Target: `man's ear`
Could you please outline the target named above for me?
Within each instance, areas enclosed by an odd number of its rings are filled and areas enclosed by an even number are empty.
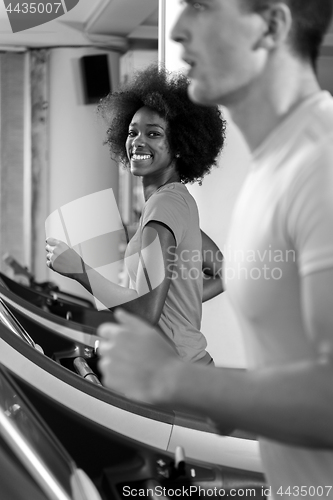
[[[292,16],[289,6],[282,2],[275,3],[267,7],[263,10],[260,13],[266,24],[266,29],[263,34],[260,42],[260,46],[269,50],[285,43],[289,37],[292,27]]]

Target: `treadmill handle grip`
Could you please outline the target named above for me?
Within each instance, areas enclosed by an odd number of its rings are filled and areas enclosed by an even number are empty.
[[[75,358],[73,363],[76,370],[79,375],[93,383],[98,385],[102,385],[98,378],[87,363],[85,359],[82,357],[79,357]]]

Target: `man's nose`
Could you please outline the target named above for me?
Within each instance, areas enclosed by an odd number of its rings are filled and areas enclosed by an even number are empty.
[[[171,32],[170,36],[173,41],[180,43],[184,43],[188,37],[187,32],[185,28],[185,18],[184,11],[182,11],[175,23],[171,31]]]

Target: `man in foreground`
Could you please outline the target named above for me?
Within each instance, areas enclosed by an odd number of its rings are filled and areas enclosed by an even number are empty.
[[[173,32],[173,38],[184,46],[183,59],[190,64],[190,97],[196,102],[206,105],[217,103],[227,106],[232,117],[243,133],[252,151],[253,161],[234,211],[224,267],[224,282],[242,328],[249,366],[246,372],[224,368],[214,369],[182,363],[176,359],[172,350],[153,328],[122,311],[118,311],[119,325],[103,325],[100,331],[105,340],[101,342],[101,368],[105,385],[134,399],[182,409],[204,415],[215,421],[220,429],[237,428],[258,434],[264,467],[275,499],[293,496],[313,497],[311,486],[318,489],[331,486],[333,481],[333,119],[333,100],[329,94],[320,90],[314,69],[320,45],[332,15],[332,0],[204,0],[200,2],[187,1]],[[333,488],[323,490],[326,498],[333,498]]]

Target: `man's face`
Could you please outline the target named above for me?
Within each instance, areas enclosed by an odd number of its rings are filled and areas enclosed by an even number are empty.
[[[183,59],[190,64],[189,76],[191,80],[189,92],[191,98],[196,102],[203,104],[231,104],[244,97],[256,83],[264,65],[267,54],[260,44],[261,39],[267,28],[264,18],[257,13],[249,11],[240,3],[247,0],[202,0],[198,2],[191,0],[185,0],[185,6],[172,32],[172,38],[184,46]]]

